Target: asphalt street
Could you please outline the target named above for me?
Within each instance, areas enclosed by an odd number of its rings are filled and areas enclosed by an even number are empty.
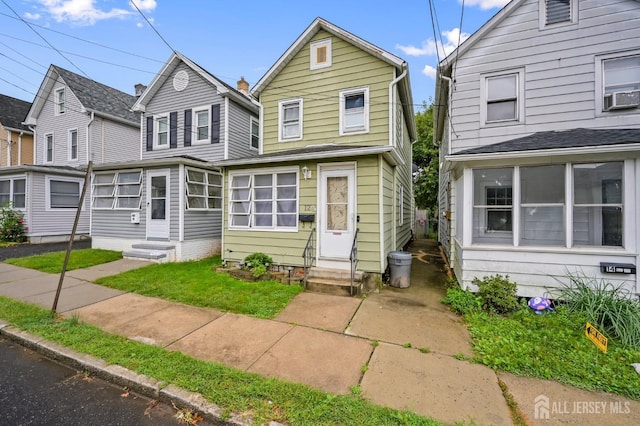
[[[0,339],[0,426],[53,425],[175,425],[180,424],[176,416],[177,410],[165,404],[161,404],[113,385],[100,379],[91,377],[45,358],[34,352],[5,339]],[[212,424],[204,421],[196,423],[203,426]]]

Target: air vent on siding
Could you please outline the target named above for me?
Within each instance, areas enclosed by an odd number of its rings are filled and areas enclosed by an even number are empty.
[[[571,0],[546,0],[546,23],[547,25],[571,21]]]

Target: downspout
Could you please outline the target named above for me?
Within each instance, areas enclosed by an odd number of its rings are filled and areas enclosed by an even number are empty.
[[[90,119],[86,127],[86,143],[87,163],[93,160],[91,150],[90,137],[91,125],[93,124],[95,117],[95,113],[92,111],[90,114]]]
[[[21,152],[22,150],[22,137],[24,133],[25,132],[20,132],[18,138],[18,160],[17,164],[20,165],[22,164]]]
[[[95,117],[95,113],[92,111],[90,114],[90,119],[86,127],[86,144],[87,160],[87,164],[93,160],[90,147],[91,147],[90,141],[90,137],[91,125],[93,124]],[[89,207],[89,235],[92,236],[92,226],[93,222],[92,217],[93,212],[91,207]],[[90,191],[89,196],[89,200],[92,200],[92,184],[89,189]],[[89,206],[91,206],[91,201],[89,201]],[[92,176],[88,177],[91,181]]]
[[[30,126],[26,126],[33,132],[32,155],[33,155],[32,164],[35,165],[37,164],[36,160],[37,150],[37,139],[36,130],[35,126],[34,126],[28,125]]]
[[[389,101],[389,115],[390,119],[389,128],[389,145],[394,147],[394,141],[393,136],[395,128],[395,121],[394,102],[393,103],[394,96],[394,92],[393,90],[397,83],[404,78],[407,74],[407,67],[405,61],[402,66],[404,70],[401,74],[392,81],[389,85],[388,93]]]

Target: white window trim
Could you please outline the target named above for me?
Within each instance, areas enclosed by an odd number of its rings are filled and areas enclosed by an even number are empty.
[[[68,160],[70,161],[77,162],[79,157],[79,133],[77,128],[73,129],[69,129],[67,134],[68,148]],[[72,135],[74,131],[76,135],[76,158],[72,157]]]
[[[56,89],[55,88],[54,95],[55,115],[62,115],[66,112],[67,106],[67,94],[65,89],[67,88],[63,87],[60,87]],[[62,91],[64,98],[64,106],[62,110],[60,109],[59,96],[59,95]]]
[[[331,38],[320,40],[310,43],[310,69],[313,70],[329,67],[332,65],[332,47]],[[327,58],[326,62],[322,63],[316,63],[317,54],[316,53],[317,49],[322,47],[328,48],[326,52]]]
[[[83,183],[85,179],[79,178],[73,178],[62,176],[46,176],[45,181],[45,211],[69,211],[74,210],[78,207],[69,207],[65,208],[57,207],[51,207],[50,183],[53,179],[55,181],[72,182],[78,182],[78,198],[80,198]],[[84,209],[84,202],[82,208]]]
[[[227,223],[227,229],[232,230],[243,230],[269,232],[298,232],[299,222],[297,219],[300,211],[300,182],[299,167],[280,167],[276,168],[250,169],[231,171],[228,174],[228,186]],[[270,227],[252,227],[251,223],[247,226],[233,226],[231,213],[232,209],[232,185],[233,177],[237,176],[263,174],[269,174],[276,175],[283,173],[295,173],[296,177],[296,209],[295,213],[296,219],[296,227],[279,227],[275,224]],[[253,200],[252,193],[249,197],[249,203]],[[253,182],[249,190],[253,191]]]
[[[258,151],[260,150],[261,141],[260,134],[260,121],[255,117],[251,116],[250,118],[249,133],[249,147],[251,150]],[[253,126],[255,123],[258,127],[258,146],[256,147],[253,146]]]
[[[364,134],[369,132],[369,104],[370,106],[369,98],[369,86],[364,86],[366,87],[353,88],[342,90],[339,94],[339,132],[340,136],[358,134]],[[345,115],[346,111],[345,104],[345,100],[346,96],[360,93],[364,93],[364,127],[351,130],[345,129]]]
[[[524,116],[525,118],[524,98],[525,94],[524,79],[524,69],[520,68],[489,73],[481,75],[480,96],[481,107],[480,114],[480,123],[481,127],[492,127],[516,125],[520,125],[525,123]],[[517,83],[517,97],[516,101],[517,105],[516,112],[517,116],[516,119],[495,121],[487,122],[487,111],[488,81],[490,78],[504,76],[508,76],[510,75],[516,75]]]
[[[570,26],[574,26],[578,24],[579,8],[579,0],[570,0],[571,17],[570,21],[551,24],[547,25],[546,20],[546,0],[539,0],[539,30],[545,30],[550,31],[558,29],[558,31],[566,31],[566,27]]]
[[[95,173],[94,178],[92,183],[93,193],[91,208],[94,210],[122,210],[127,211],[140,210],[142,201],[142,179],[144,174],[142,169],[126,169],[126,170]],[[118,207],[118,198],[135,198],[133,195],[118,197],[118,187],[128,185],[136,185],[136,183],[132,182],[124,184],[118,184],[118,178],[120,173],[140,173],[137,185],[139,185],[139,190],[138,195],[139,201],[137,207]],[[96,186],[111,186],[113,187],[111,195],[96,195]],[[95,200],[98,198],[107,198],[112,200],[111,207],[95,207]],[[110,175],[113,174],[113,178],[111,183],[103,183],[97,184],[95,177],[101,175]]]
[[[630,56],[640,56],[640,49],[619,52],[596,56],[595,59],[595,112],[596,116],[609,116],[614,115],[619,116],[631,114],[636,114],[640,113],[640,108],[603,111],[604,101],[604,91],[605,87],[604,74],[604,64],[605,60],[622,58]]]
[[[47,133],[43,135],[44,141],[44,153],[43,162],[49,164],[54,162],[55,158],[55,141],[54,134],[52,133]],[[49,135],[51,138],[51,148],[52,146],[51,153],[51,160],[48,159],[48,139]]]
[[[161,114],[153,116],[153,150],[161,150],[170,148],[170,134],[171,130],[170,125],[170,118],[168,113],[166,114]],[[164,145],[158,145],[158,134],[159,126],[158,121],[166,117],[167,125],[167,143]]]
[[[27,185],[28,183],[26,175],[15,175],[13,176],[3,176],[0,181],[5,181],[5,180],[10,182],[9,193],[9,199],[11,203],[11,207],[16,210],[23,212],[26,211],[28,189]],[[14,188],[14,180],[25,180],[25,207],[15,207],[14,202],[15,191]]]
[[[218,170],[213,170],[201,169],[193,167],[185,167],[185,174],[184,178],[185,182],[185,189],[184,193],[185,197],[184,209],[190,211],[221,211],[223,204],[223,194],[224,189],[223,174]],[[189,195],[188,183],[194,183],[203,185],[207,190],[209,186],[216,186],[215,184],[209,183],[209,174],[216,174],[220,176],[220,208],[212,208],[208,207],[208,198],[218,198],[216,197],[211,197],[207,195],[197,196],[203,198],[207,201],[205,208],[190,207],[188,197],[197,195]],[[189,182],[188,170],[192,170],[200,173],[204,173],[205,178],[205,182]]]
[[[211,105],[204,106],[198,107],[192,109],[192,145],[206,145],[211,143]],[[208,114],[207,126],[208,132],[208,139],[198,140],[198,132],[197,117],[197,113],[206,111]],[[170,129],[170,125],[168,128]]]
[[[286,142],[302,140],[303,136],[303,119],[304,115],[303,108],[303,98],[293,98],[279,101],[278,106],[278,142]],[[284,138],[283,135],[283,125],[284,119],[283,106],[289,104],[297,102],[299,105],[299,135],[294,137]]]

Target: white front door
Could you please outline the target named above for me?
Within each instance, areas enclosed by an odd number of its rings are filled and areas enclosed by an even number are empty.
[[[347,166],[321,166],[319,174],[319,227],[318,231],[319,247],[319,253],[318,266],[336,267],[345,266],[344,261],[348,261],[356,228],[355,195],[355,172],[354,165]]]
[[[170,170],[155,170],[147,172],[147,214],[146,227],[147,239],[154,240],[154,239],[165,240],[169,240],[169,194]]]

